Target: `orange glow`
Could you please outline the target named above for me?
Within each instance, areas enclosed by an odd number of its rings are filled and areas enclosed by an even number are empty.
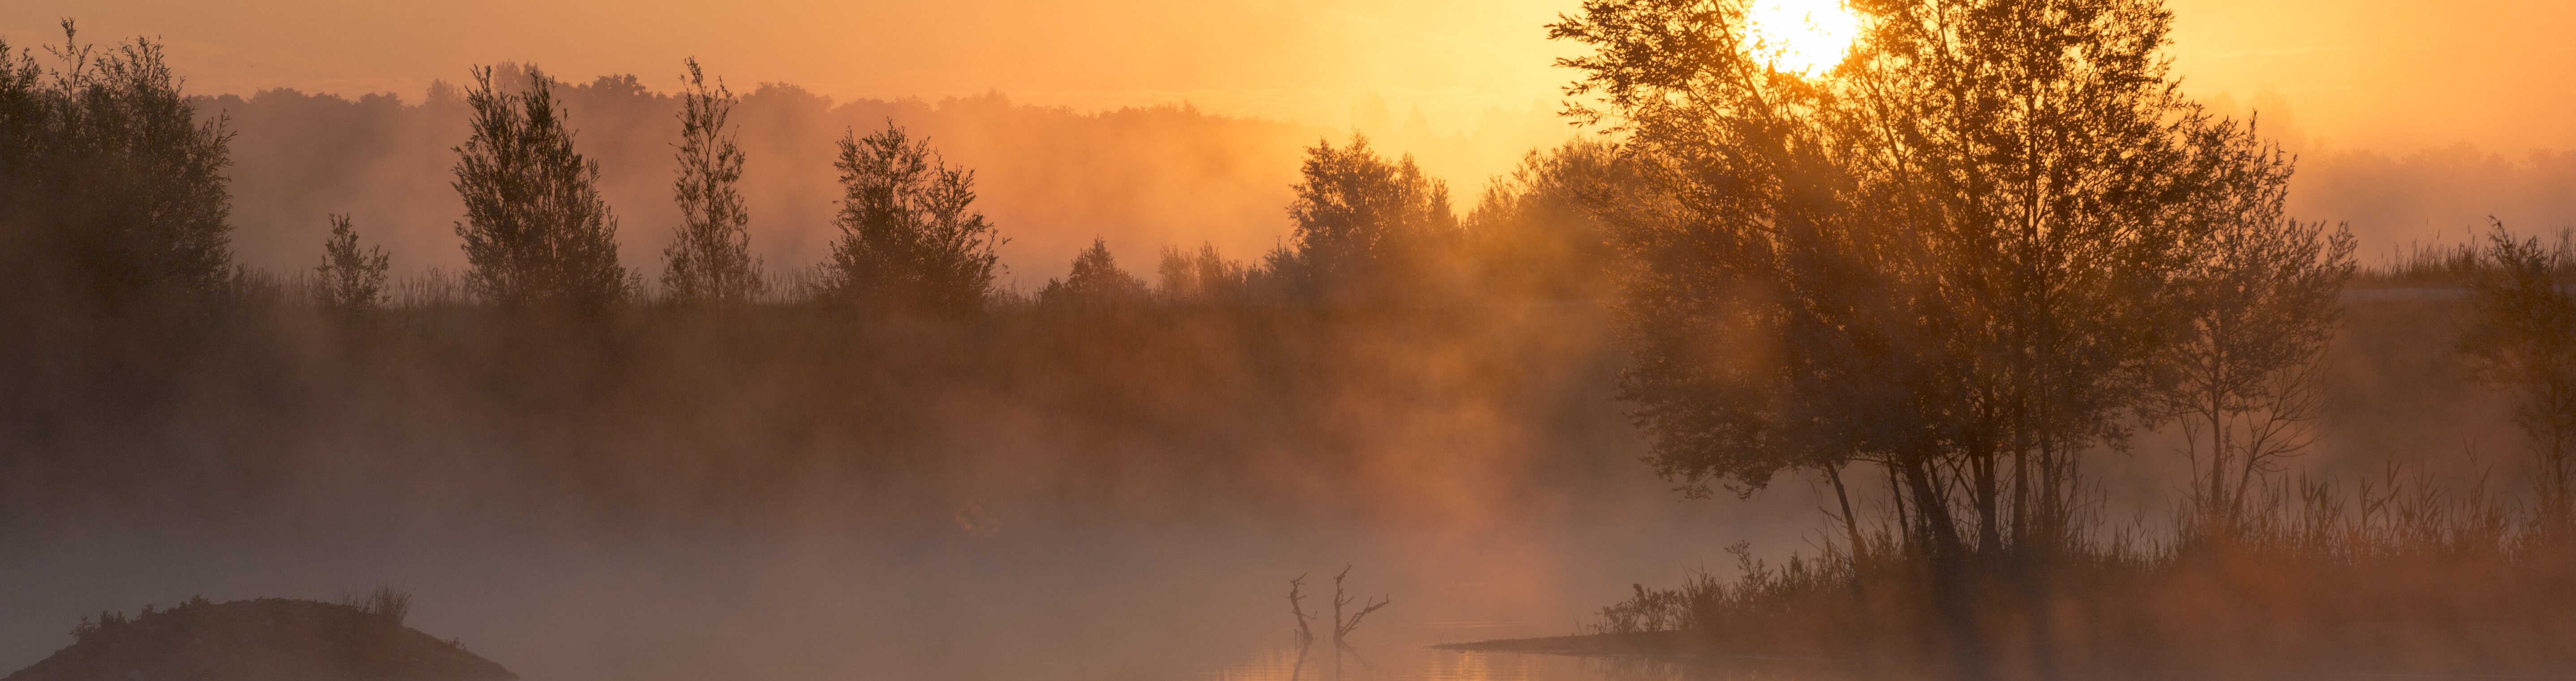
[[[1754,0],[1745,12],[1751,39],[1750,49],[1757,55],[1763,57],[1774,70],[1806,77],[1815,77],[1830,71],[1845,59],[1860,32],[1860,19],[1839,0]]]

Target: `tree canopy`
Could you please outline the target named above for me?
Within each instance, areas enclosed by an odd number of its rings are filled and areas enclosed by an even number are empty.
[[[467,93],[472,136],[459,148],[453,185],[465,204],[466,220],[455,225],[470,266],[465,280],[471,294],[505,308],[548,307],[595,311],[626,300],[639,284],[618,261],[615,218],[598,191],[599,167],[574,149],[574,132],[552,96],[556,81],[532,65],[524,92],[506,92],[496,88],[491,67],[473,69],[476,86]]]
[[[720,81],[711,87],[695,59],[688,59],[680,116],[681,141],[676,152],[679,167],[673,185],[673,197],[684,217],[665,253],[666,267],[662,282],[667,296],[681,302],[743,303],[767,289],[760,262],[749,254],[748,216],[738,187],[745,158],[726,122],[737,99]]]
[[[840,154],[835,163],[843,188],[842,206],[835,221],[842,233],[821,270],[821,288],[830,297],[884,310],[937,316],[966,314],[981,310],[1000,266],[996,249],[1007,241],[974,205],[974,171],[946,165],[924,139],[916,140],[890,121],[885,129],[863,137],[851,133],[839,141]]]
[[[1274,257],[1269,269],[1295,280],[1289,285],[1304,289],[1309,294],[1337,300],[1379,299],[1411,293],[1408,289],[1439,285],[1456,277],[1442,268],[1454,265],[1459,229],[1444,182],[1425,176],[1409,155],[1392,162],[1376,154],[1364,136],[1356,135],[1340,149],[1323,139],[1308,150],[1288,213],[1293,222],[1293,251]]]
[[[2270,173],[2242,148],[2241,124],[2212,116],[2182,96],[2162,54],[2172,19],[2157,0],[1870,0],[1852,4],[1875,19],[1844,62],[1822,75],[1775,71],[1751,48],[1744,3],[1727,0],[1593,0],[1551,30],[1594,51],[1562,62],[1584,73],[1570,91],[1590,100],[1573,111],[1622,134],[1624,153],[1652,194],[1612,209],[1619,245],[1634,264],[1618,311],[1639,363],[1623,377],[1622,394],[1649,435],[1657,469],[1697,494],[1721,484],[1749,494],[1783,471],[1810,468],[1834,478],[1849,461],[1879,462],[1904,491],[1910,535],[1945,553],[2059,545],[2065,539],[2083,450],[2124,445],[2159,384],[2162,352],[2188,330],[2183,282],[2212,249],[2223,198]]]
[[[230,254],[230,203],[225,174],[231,137],[221,117],[201,124],[156,42],[140,39],[103,48],[79,43],[72,22],[64,21],[64,44],[48,49],[61,65],[45,69],[29,52],[0,42],[0,261],[12,288],[11,305],[63,304],[72,309],[119,309],[156,302],[187,304],[227,290],[237,276]]]

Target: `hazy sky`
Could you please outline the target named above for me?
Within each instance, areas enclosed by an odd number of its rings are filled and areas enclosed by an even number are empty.
[[[838,97],[936,96],[999,90],[1023,101],[1097,108],[1188,99],[1209,110],[1329,125],[1346,124],[1355,93],[1380,92],[1399,110],[1419,105],[1439,133],[1458,132],[1487,107],[1522,109],[1553,100],[1570,75],[1548,65],[1565,47],[1545,40],[1543,25],[1574,0],[1112,0],[891,2],[496,0],[407,3],[282,0],[211,3],[189,0],[16,0],[0,5],[0,32],[16,46],[49,40],[60,17],[76,17],[95,39],[143,34],[161,36],[196,93],[244,93],[276,86],[348,94],[389,90],[414,100],[431,79],[459,79],[468,64],[524,59],[574,80],[605,73],[637,73],[657,87],[672,79],[680,57],[694,55],[734,83],[793,82]],[[2464,141],[2497,151],[2576,147],[2576,44],[2562,33],[2576,22],[2576,4],[2557,0],[2172,0],[2180,21],[2173,55],[2197,96],[2275,90],[2289,103],[2301,128],[2338,146],[2398,151]]]

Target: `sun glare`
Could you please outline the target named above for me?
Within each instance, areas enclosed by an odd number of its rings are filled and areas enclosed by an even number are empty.
[[[1839,0],[1753,0],[1746,12],[1753,52],[1766,59],[1772,69],[1805,77],[1813,77],[1828,72],[1845,58],[1860,32],[1860,19]]]

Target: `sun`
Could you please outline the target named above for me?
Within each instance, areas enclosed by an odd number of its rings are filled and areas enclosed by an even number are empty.
[[[1830,71],[1846,57],[1861,30],[1861,20],[1840,0],[1752,0],[1746,12],[1753,53],[1765,59],[1774,70],[1812,78]]]

